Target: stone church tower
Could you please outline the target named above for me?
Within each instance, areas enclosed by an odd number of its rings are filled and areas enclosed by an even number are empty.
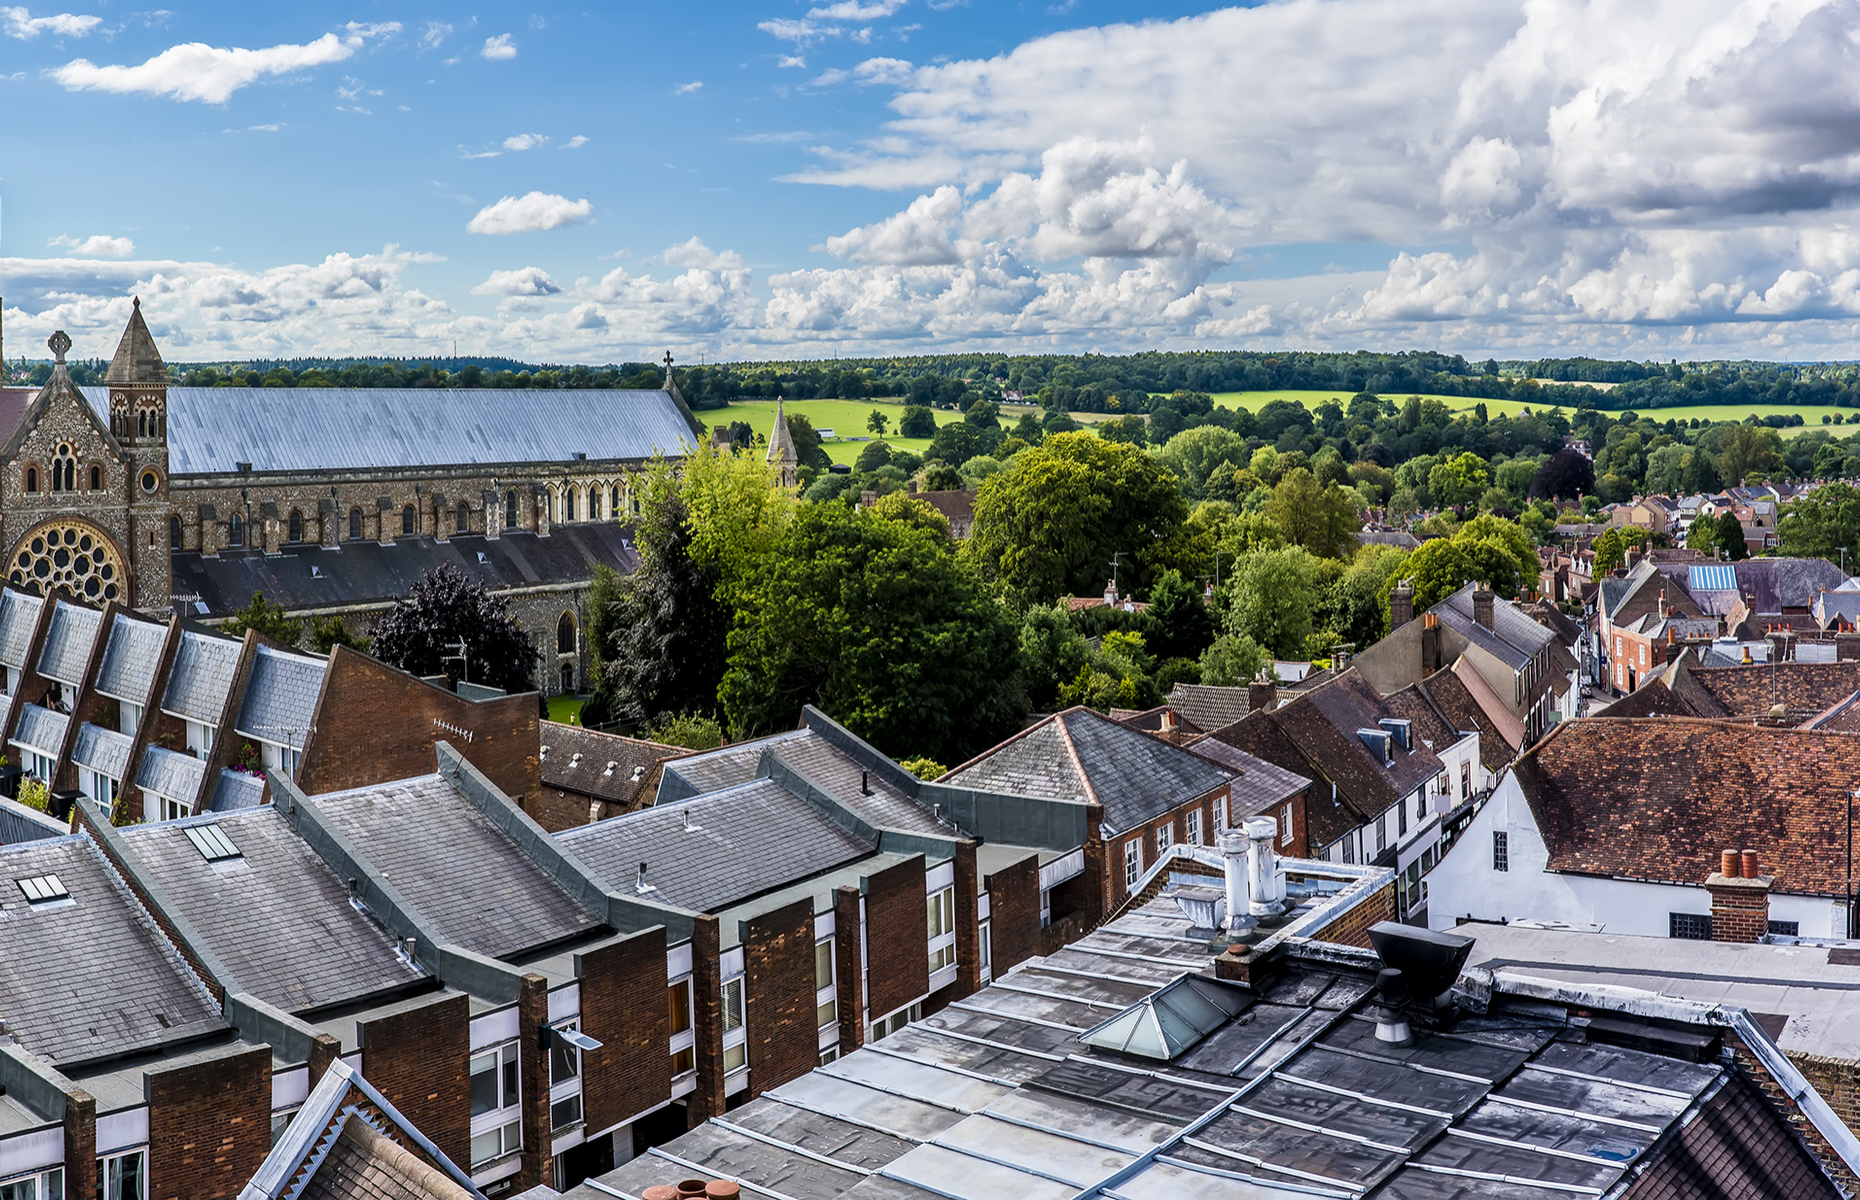
[[[166,368],[135,299],[132,314],[107,372],[111,431],[123,449],[127,490],[127,527],[137,591],[137,608],[167,608],[170,601],[170,550],[173,540],[168,480],[168,376]]]
[[[798,455],[786,422],[782,397],[778,397],[777,411],[768,443],[767,461],[779,468],[782,488],[792,488],[798,486]]]

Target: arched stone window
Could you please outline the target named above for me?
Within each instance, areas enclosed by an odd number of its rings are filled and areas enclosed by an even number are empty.
[[[564,612],[558,620],[557,633],[557,654],[573,654],[576,648],[576,624],[572,612]]]
[[[76,466],[74,450],[67,444],[61,444],[54,457],[51,467],[51,491],[56,492],[76,491]]]
[[[517,491],[513,489],[507,493],[506,500],[505,527],[514,529],[520,522],[519,499]]]
[[[348,540],[359,540],[362,536],[362,511],[358,508],[352,508],[349,515],[348,526]]]
[[[29,493],[37,493],[39,489],[38,470],[36,466],[28,466],[25,473],[25,490]]]
[[[244,543],[244,523],[239,515],[233,514],[230,519],[229,528],[228,545],[232,547],[242,547]]]
[[[470,509],[467,503],[459,503],[456,512],[456,532],[460,534],[470,533]]]
[[[300,543],[303,539],[303,516],[300,510],[292,509],[289,515],[287,540],[292,543]]]
[[[179,515],[171,515],[169,525],[171,549],[178,550],[183,549],[183,527]]]
[[[102,489],[103,485],[102,467],[96,463],[90,466],[89,480],[90,490],[96,491]]]
[[[616,483],[612,487],[611,492],[609,513],[611,518],[618,519],[622,512],[623,507],[622,492],[620,485]]]
[[[418,516],[416,510],[413,506],[409,505],[403,508],[401,519],[403,535],[412,535],[416,532]]]
[[[565,488],[563,494],[563,520],[570,523],[576,519],[576,491],[572,488]]]

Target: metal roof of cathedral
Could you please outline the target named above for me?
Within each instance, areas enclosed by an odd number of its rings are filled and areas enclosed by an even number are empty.
[[[168,383],[167,369],[141,313],[138,298],[133,301],[132,313],[106,375],[106,383],[113,385],[154,384],[163,385]]]
[[[637,389],[500,390],[496,389],[211,388],[172,387],[167,390],[170,473],[177,476],[231,474],[247,463],[255,473],[466,466],[647,459],[658,453],[678,455],[698,441],[682,407],[669,391]],[[108,412],[108,388],[92,387],[83,390],[94,411]]]

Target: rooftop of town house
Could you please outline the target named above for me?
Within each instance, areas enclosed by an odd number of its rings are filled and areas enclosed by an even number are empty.
[[[543,721],[540,726],[541,739],[540,762],[542,783],[546,786],[592,796],[628,809],[651,803],[651,796],[639,796],[642,785],[651,778],[652,768],[661,761],[691,754],[685,749],[553,721]]]

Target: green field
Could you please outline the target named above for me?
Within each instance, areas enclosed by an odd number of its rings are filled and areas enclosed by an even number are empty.
[[[1805,423],[1802,427],[1778,429],[1782,437],[1822,428],[1821,417],[1839,410],[1821,405],[1759,405],[1740,406],[1689,406],[1635,410],[1639,415],[1651,417],[1661,422],[1668,420],[1708,419],[1714,422],[1740,421],[1752,414],[1762,417],[1801,414]],[[1217,405],[1256,411],[1272,400],[1300,402],[1313,409],[1327,400],[1335,400],[1346,406],[1353,392],[1279,390],[1217,393],[1212,396]],[[1518,401],[1423,394],[1422,399],[1437,399],[1454,412],[1470,411],[1476,404],[1485,403],[1489,416],[1516,415],[1529,406],[1543,412],[1547,407],[1541,403],[1534,406]],[[1825,426],[1836,434],[1846,433],[1848,426]],[[1390,394],[1387,398],[1400,405],[1407,397]],[[1610,410],[1611,419],[1621,415]]]
[[[584,701],[578,697],[564,695],[550,698],[548,702],[550,720],[563,723],[578,723],[579,717]]]
[[[870,440],[873,436],[867,428],[868,416],[875,408],[888,416],[893,431],[903,410],[903,401],[896,399],[786,401],[785,412],[807,416],[817,431],[831,428],[839,439],[861,438]],[[708,409],[697,413],[698,419],[712,426],[744,420],[759,435],[766,438],[774,425],[775,401],[733,403],[722,409]],[[833,462],[852,464],[866,445],[867,441],[823,441],[823,447]],[[884,440],[891,446],[908,449],[920,454],[929,446],[929,439],[910,439],[888,435]],[[961,414],[953,411],[932,410],[938,426],[962,420]]]

